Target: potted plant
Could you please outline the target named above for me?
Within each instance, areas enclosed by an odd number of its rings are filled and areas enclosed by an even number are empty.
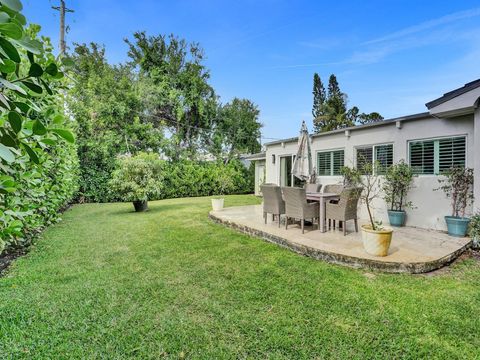
[[[470,218],[470,230],[469,234],[472,239],[472,248],[475,249],[480,249],[480,212],[478,212]]]
[[[405,225],[406,213],[405,208],[413,208],[413,203],[406,200],[408,192],[412,186],[414,174],[412,168],[402,160],[400,162],[391,166],[386,170],[383,187],[384,195],[384,199],[388,205],[388,214],[390,225],[399,227]]]
[[[441,185],[437,190],[443,190],[447,197],[451,199],[452,212],[452,216],[445,216],[445,220],[447,224],[448,234],[457,237],[464,237],[467,232],[470,219],[465,216],[467,206],[473,202],[473,169],[461,167],[452,167],[445,173],[445,177],[438,180]]]
[[[136,212],[142,212],[148,210],[148,200],[158,198],[163,187],[162,163],[157,154],[139,153],[138,155],[132,156],[120,156],[117,161],[117,167],[112,174],[112,178],[109,183],[113,192],[120,198],[125,201],[132,201]]]
[[[234,184],[232,177],[227,171],[226,167],[221,167],[219,172],[216,174],[217,188],[218,190],[217,195],[220,197],[215,197],[211,200],[212,206],[212,211],[219,211],[223,209],[224,205],[224,199],[223,195],[233,188]]]
[[[374,200],[380,197],[381,187],[380,177],[374,172],[374,166],[370,163],[366,163],[363,167],[362,171],[365,175],[361,179],[363,187],[363,191],[361,197],[362,202],[364,202],[366,206],[369,218],[369,224],[361,225],[362,235],[362,240],[365,251],[370,254],[376,256],[387,256],[391,242],[393,231],[392,229],[384,227],[380,221],[376,221],[374,217],[373,210],[374,210],[373,203]],[[379,163],[375,168],[379,169]]]

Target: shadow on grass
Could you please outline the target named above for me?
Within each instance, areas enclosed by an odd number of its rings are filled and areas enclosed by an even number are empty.
[[[129,208],[126,209],[124,208],[117,210],[111,212],[110,214],[115,215],[130,215],[139,214],[137,215],[146,214],[144,215],[155,214],[160,212],[173,211],[178,211],[183,210],[187,208],[191,208],[193,206],[198,205],[198,203],[192,202],[187,202],[179,204],[175,203],[176,204],[160,203],[157,202],[153,203],[149,203],[147,211],[143,212],[139,212],[137,213],[134,209],[133,205]]]

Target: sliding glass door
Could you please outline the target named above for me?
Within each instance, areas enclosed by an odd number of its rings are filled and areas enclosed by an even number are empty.
[[[293,186],[302,187],[304,182],[292,175],[292,171],[293,163],[295,159],[296,155],[289,155],[280,157],[280,186]]]

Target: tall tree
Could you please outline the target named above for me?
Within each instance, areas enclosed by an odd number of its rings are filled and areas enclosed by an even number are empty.
[[[136,80],[131,67],[126,65],[112,66],[106,60],[104,48],[95,44],[88,45],[76,45],[72,58],[75,63],[73,75],[74,80],[68,96],[69,108],[78,124],[77,135],[78,155],[80,163],[80,195],[87,201],[108,201],[112,200],[108,185],[108,181],[115,164],[115,159],[119,154],[150,149],[160,151],[164,139],[163,127],[158,126],[150,121],[150,117],[144,117],[143,104],[135,88]]]
[[[373,112],[369,114],[363,113],[355,106],[347,110],[347,95],[341,91],[341,90],[336,77],[333,73],[329,79],[328,92],[323,106],[319,115],[314,118],[314,124],[316,133],[335,130],[356,125],[357,124],[364,124],[382,120],[384,119],[379,113]]]
[[[146,99],[147,106],[146,111],[167,126],[172,135],[174,149],[170,154],[173,158],[177,158],[183,153],[190,157],[196,155],[202,137],[207,136],[207,131],[211,126],[216,115],[217,103],[217,98],[213,89],[208,82],[210,75],[203,63],[204,58],[203,51],[197,43],[188,43],[184,40],[172,35],[147,36],[145,32],[135,32],[133,41],[125,40],[129,47],[129,54],[133,65],[138,67],[141,86],[140,91],[142,98]]]
[[[260,151],[261,146],[259,140],[261,134],[260,130],[262,126],[258,119],[259,115],[258,107],[248,99],[244,99],[234,98],[232,101],[220,107],[215,127],[212,146],[210,151],[218,156],[226,155],[230,159],[242,153],[255,153]]]
[[[314,119],[318,118],[319,116],[323,115],[326,98],[326,92],[324,86],[320,77],[316,72],[313,79],[313,92],[312,90],[313,97],[313,101],[312,114]]]

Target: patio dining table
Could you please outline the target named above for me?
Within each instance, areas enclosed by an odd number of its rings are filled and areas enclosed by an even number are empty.
[[[332,200],[335,199],[339,199],[340,195],[336,193],[315,193],[307,192],[306,196],[307,200],[314,201],[318,201],[320,206],[319,215],[319,229],[322,233],[326,231],[326,218],[325,209],[326,201]]]

